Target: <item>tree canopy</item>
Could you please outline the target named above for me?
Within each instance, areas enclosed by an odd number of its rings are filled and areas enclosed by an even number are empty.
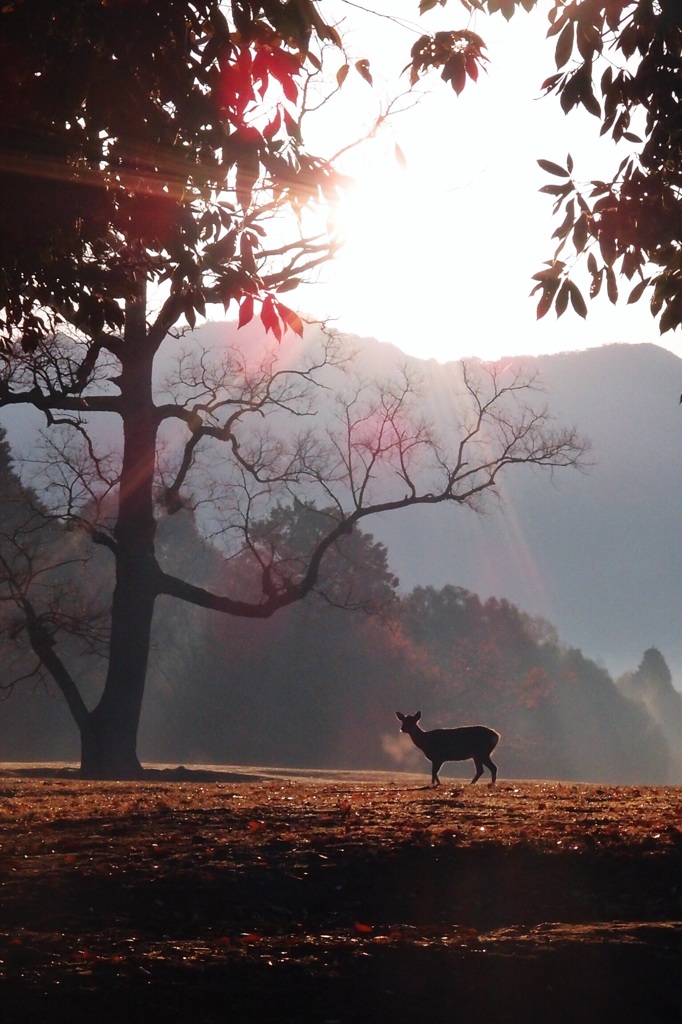
[[[269,330],[302,329],[299,318],[278,295],[334,252],[337,240],[318,230],[274,243],[271,222],[287,206],[300,212],[318,197],[332,201],[343,181],[329,160],[306,151],[300,126],[308,85],[323,69],[325,45],[339,50],[343,43],[323,4],[307,0],[221,3],[81,0],[49,4],[7,3],[0,13],[0,85],[2,92],[0,171],[0,330],[7,341],[20,333],[29,348],[62,322],[94,334],[123,326],[123,305],[135,292],[135,269],[166,289],[159,329],[183,315],[191,325],[214,301],[246,322],[257,312]],[[560,316],[570,304],[583,317],[588,307],[574,271],[585,259],[591,299],[604,290],[613,303],[619,298],[619,277],[626,278],[630,303],[647,295],[664,332],[682,322],[680,274],[680,63],[682,29],[674,0],[556,0],[547,7],[548,36],[555,41],[555,70],[546,77],[542,90],[557,97],[564,114],[581,107],[594,116],[599,133],[630,145],[612,180],[577,181],[573,159],[540,158],[541,166],[556,178],[544,187],[560,216],[555,254],[536,275],[539,317],[552,308]],[[435,70],[458,93],[476,81],[487,60],[485,38],[468,27],[422,34],[412,46],[405,72],[412,83]],[[537,0],[450,0],[450,7],[511,18],[519,9],[536,15]],[[420,0],[420,14],[448,5],[448,0]],[[337,58],[335,87],[342,85],[350,65]],[[371,83],[368,62],[358,61],[358,71]]]
[[[83,0],[50,4],[9,3],[0,10],[0,87],[2,91],[0,174],[0,327],[9,341],[19,331],[29,350],[58,326],[67,323],[93,337],[124,327],[124,304],[137,294],[140,276],[165,288],[166,299],[156,324],[161,332],[183,315],[191,326],[210,302],[240,306],[240,322],[247,322],[258,299],[264,326],[280,334],[284,324],[300,331],[300,320],[274,295],[334,250],[333,238],[298,236],[268,247],[264,228],[286,204],[300,210],[321,194],[332,197],[339,182],[329,163],[306,152],[300,133],[301,98],[306,79],[320,68],[319,46],[326,40],[340,41],[335,29],[325,23],[311,0],[282,3],[155,2]]]

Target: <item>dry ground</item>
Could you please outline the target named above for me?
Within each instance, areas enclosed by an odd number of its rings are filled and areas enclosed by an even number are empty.
[[[0,1004],[6,1023],[48,1021],[52,1024],[228,1021],[293,1024],[436,1024],[447,1021],[583,1023],[614,1020],[647,1024],[682,1021],[682,789],[502,781],[494,788],[448,780],[435,791],[412,775],[332,773],[317,779],[283,773],[151,773],[143,783],[88,783],[44,769],[33,773],[15,766],[0,772]]]

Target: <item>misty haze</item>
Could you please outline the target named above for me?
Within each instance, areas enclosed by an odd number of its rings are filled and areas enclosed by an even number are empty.
[[[359,769],[423,769],[422,756],[395,730],[394,709],[421,708],[428,728],[486,723],[503,733],[498,755],[501,776],[654,783],[681,782],[682,699],[674,686],[682,673],[676,592],[682,569],[676,514],[682,483],[677,467],[679,358],[653,345],[625,345],[517,361],[540,372],[550,410],[559,422],[575,424],[593,443],[585,472],[548,476],[521,466],[503,482],[501,503],[482,517],[466,508],[418,508],[371,519],[326,560],[325,577],[333,588],[354,587],[365,610],[342,610],[314,596],[266,621],[229,620],[161,598],[139,746],[143,761]],[[17,687],[0,714],[0,760],[74,760],[78,739],[61,699],[50,689]],[[361,372],[387,374],[406,363],[420,375],[434,421],[447,408],[457,366],[408,359],[391,346],[352,338]],[[161,549],[179,551],[179,561],[197,583],[225,583],[236,570],[201,535],[189,514],[182,513],[160,524]],[[37,416],[3,411],[9,447],[20,455],[30,453]],[[304,538],[316,518],[292,507],[287,528]],[[209,347],[233,328],[211,323],[195,333]],[[101,580],[111,571],[104,553],[95,551]],[[459,766],[448,765],[444,774],[459,774]]]

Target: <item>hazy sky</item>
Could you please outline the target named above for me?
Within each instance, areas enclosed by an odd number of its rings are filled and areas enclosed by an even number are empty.
[[[627,150],[599,138],[599,120],[582,112],[565,117],[554,97],[539,98],[542,81],[554,72],[554,41],[545,41],[546,20],[538,13],[519,12],[508,25],[501,16],[468,18],[456,0],[418,20],[418,0],[366,0],[373,9],[405,17],[413,25],[399,28],[385,18],[370,16],[343,0],[324,3],[323,10],[337,9],[345,19],[342,31],[352,59],[368,58],[376,82],[372,89],[355,73],[349,75],[337,100],[318,120],[316,129],[327,144],[344,144],[375,117],[387,97],[405,87],[399,73],[419,32],[441,28],[473,28],[488,42],[489,70],[458,97],[435,74],[421,103],[389,120],[375,142],[353,156],[348,166],[359,184],[337,213],[348,240],[345,249],[319,283],[298,293],[299,304],[318,315],[329,314],[341,329],[395,343],[412,355],[444,361],[470,355],[493,359],[506,354],[537,354],[617,342],[657,342],[682,355],[682,342],[674,334],[661,337],[645,303],[612,306],[605,297],[590,304],[586,323],[569,309],[558,322],[553,312],[537,323],[531,277],[554,252],[552,233],[559,222],[551,216],[551,199],[537,190],[551,179],[535,163],[540,156],[562,163],[571,151],[577,175],[587,180],[612,174]],[[406,157],[404,169],[395,158],[396,143]]]

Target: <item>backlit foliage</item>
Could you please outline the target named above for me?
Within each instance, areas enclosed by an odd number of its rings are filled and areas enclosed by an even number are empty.
[[[135,281],[139,274],[167,289],[166,323],[183,316],[191,326],[209,302],[240,306],[240,323],[247,323],[256,307],[266,328],[279,336],[286,327],[301,332],[301,320],[276,295],[296,284],[299,272],[334,253],[334,239],[297,236],[269,245],[266,229],[282,206],[300,211],[320,197],[333,198],[339,183],[331,165],[305,151],[300,130],[302,86],[320,67],[319,51],[325,41],[340,43],[336,30],[324,22],[312,1],[231,3],[137,0],[58,0],[52,4],[6,3],[0,11],[0,196],[0,332],[8,340],[18,331],[29,351],[56,326],[67,323],[92,336],[124,325],[124,302],[135,294]]]
[[[682,324],[682,215],[680,208],[682,181],[682,22],[678,0],[553,0],[549,9],[535,0],[458,0],[469,14],[501,12],[508,20],[520,9],[548,15],[548,37],[555,41],[555,71],[544,80],[542,92],[556,96],[564,114],[582,108],[595,118],[599,134],[630,146],[610,180],[579,181],[574,175],[574,160],[570,154],[564,163],[541,158],[539,166],[561,181],[549,183],[541,190],[554,197],[554,211],[562,218],[552,237],[558,239],[557,250],[534,277],[538,318],[553,308],[560,317],[570,305],[581,318],[587,316],[587,301],[572,276],[576,268],[586,262],[591,300],[604,291],[612,303],[617,302],[625,278],[627,301],[633,304],[648,294],[652,313],[658,317],[661,334]],[[433,67],[442,67],[442,76],[460,93],[468,76],[475,80],[485,44],[481,37],[468,31],[423,36],[413,49],[412,78]],[[446,6],[448,0],[420,0],[420,13]]]

